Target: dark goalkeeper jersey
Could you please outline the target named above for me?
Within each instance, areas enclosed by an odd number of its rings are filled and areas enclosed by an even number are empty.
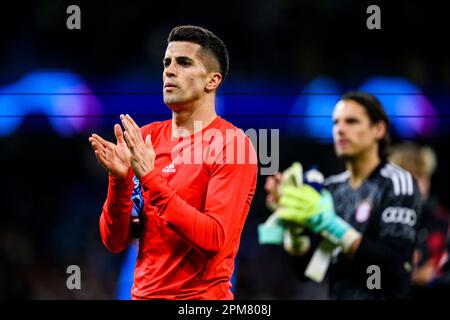
[[[333,256],[329,277],[330,281],[330,297],[336,299],[403,299],[408,298],[410,286],[410,279],[412,268],[412,257],[415,244],[421,205],[421,197],[417,186],[410,173],[389,162],[380,164],[362,185],[354,190],[349,184],[350,173],[346,172],[327,178],[324,185],[332,194],[334,201],[336,213],[348,222],[363,235],[363,239],[354,257],[350,258],[336,250]],[[368,267],[372,265],[378,266],[380,271],[380,289],[374,288],[370,289],[367,283],[370,276],[374,274],[373,270]]]

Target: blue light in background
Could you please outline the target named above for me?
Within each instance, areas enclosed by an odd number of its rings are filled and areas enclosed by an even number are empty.
[[[372,77],[362,84],[358,90],[375,94],[382,104],[390,119],[393,128],[398,137],[403,138],[431,137],[439,135],[439,120],[437,111],[428,99],[416,85],[406,79],[390,77]],[[291,116],[288,121],[287,128],[289,134],[296,136],[309,136],[318,142],[328,142],[332,137],[332,114],[334,107],[340,95],[336,93],[343,92],[337,82],[327,77],[318,77],[305,86],[289,113]]]
[[[289,133],[295,136],[306,136],[314,139],[318,142],[327,142],[327,139],[332,139],[332,112],[337,101],[340,95],[338,94],[341,90],[337,82],[327,76],[322,76],[315,79],[306,85],[290,110],[289,115],[292,116],[288,119],[287,128]]]
[[[96,97],[93,91],[79,75],[68,71],[38,71],[28,73],[16,83],[0,88],[0,136],[6,136],[16,131],[27,115],[37,114],[47,116],[50,124],[56,133],[62,136],[71,136],[75,134],[92,132],[99,127],[100,121],[105,121],[104,114],[117,114],[126,112],[132,114],[141,115],[137,120],[140,125],[157,120],[170,119],[170,110],[163,102],[160,81],[137,78],[115,78],[102,86],[100,91],[113,92]],[[244,129],[253,128],[279,128],[282,135],[297,137],[307,137],[319,142],[329,142],[332,138],[332,111],[343,90],[338,81],[321,75],[306,85],[299,96],[269,93],[286,90],[295,92],[299,84],[263,81],[251,82],[252,87],[239,81],[228,84],[230,94],[219,93],[216,99],[216,109],[218,114],[223,115],[237,126]],[[436,109],[416,85],[406,79],[389,77],[371,77],[360,86],[359,90],[374,93],[380,100],[390,118],[394,132],[401,138],[433,137],[439,135],[439,119]],[[150,91],[156,94],[134,94],[133,91]],[[118,117],[110,119],[111,125],[118,122]]]
[[[25,116],[35,114],[42,114],[47,116],[50,123],[55,132],[62,136],[70,136],[75,134],[84,132],[97,126],[99,119],[90,117],[90,115],[97,115],[102,113],[102,108],[97,98],[83,81],[80,76],[71,72],[55,71],[39,71],[29,73],[15,83],[4,87],[0,89],[0,135],[8,135],[13,133],[21,124]]]
[[[389,117],[392,125],[397,134],[401,138],[433,137],[437,135],[439,130],[439,121],[438,114],[428,99],[422,92],[419,87],[406,79],[387,77],[374,77],[367,80],[358,90],[374,93],[380,101]]]

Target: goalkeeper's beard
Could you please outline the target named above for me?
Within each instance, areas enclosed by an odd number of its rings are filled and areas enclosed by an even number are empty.
[[[347,163],[348,162],[353,162],[356,157],[355,155],[343,154],[339,155],[337,155],[338,159],[339,159]]]
[[[356,151],[352,153],[344,153],[340,154],[336,153],[337,154],[337,158],[345,162],[345,164],[358,162],[363,159],[365,158],[365,154],[366,150],[362,150],[360,151]]]
[[[340,153],[335,149],[336,154],[338,159],[343,161],[347,164],[349,162],[353,162],[357,160],[360,156],[362,154],[358,152],[350,153]]]

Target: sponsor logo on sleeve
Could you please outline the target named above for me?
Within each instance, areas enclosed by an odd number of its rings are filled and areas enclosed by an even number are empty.
[[[388,207],[383,211],[382,216],[382,221],[386,223],[398,223],[410,226],[411,227],[415,226],[415,225],[417,221],[417,216],[415,210],[409,208],[401,207]]]

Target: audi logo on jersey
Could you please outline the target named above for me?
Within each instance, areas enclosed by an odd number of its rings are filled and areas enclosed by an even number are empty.
[[[382,216],[382,220],[386,223],[400,223],[408,225],[412,227],[416,224],[417,220],[417,216],[415,211],[413,209],[402,207],[388,207],[383,211]]]

